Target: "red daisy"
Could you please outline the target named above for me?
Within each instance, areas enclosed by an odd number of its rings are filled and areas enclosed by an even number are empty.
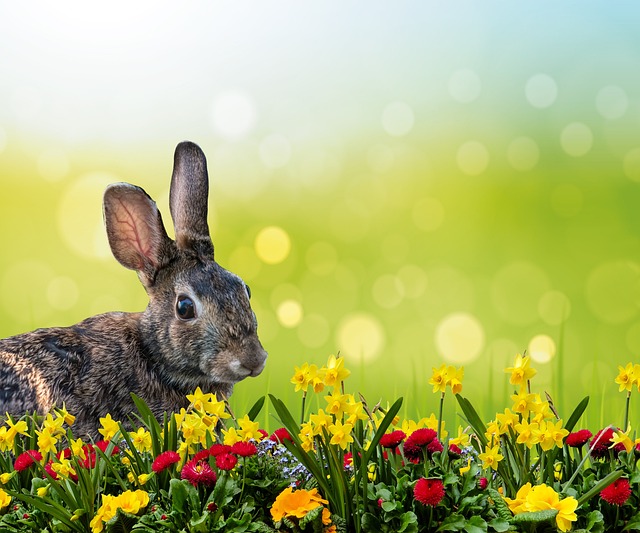
[[[85,460],[79,459],[79,465],[84,468],[89,469],[94,468],[96,464],[97,460],[97,454],[92,449],[90,452],[86,450],[85,455],[86,455]]]
[[[111,442],[106,440],[102,440],[95,443],[94,446],[101,450],[102,452],[106,454],[107,449]],[[116,444],[111,452],[112,456],[113,454],[117,454],[120,452],[119,448]]]
[[[438,479],[432,479],[420,478],[416,483],[414,490],[414,498],[424,505],[434,507],[438,505],[445,495],[445,489],[442,480]]]
[[[241,457],[249,457],[257,454],[257,449],[256,445],[251,442],[245,442],[241,441],[234,444],[231,448],[231,452]]]
[[[590,446],[592,446],[597,442],[593,448],[591,454],[595,458],[603,458],[608,456],[609,448],[612,439],[614,435],[614,429],[609,428],[598,431],[591,441]],[[624,451],[624,446],[621,442],[610,449],[613,451],[614,456],[617,456],[619,452]]]
[[[437,432],[431,429],[427,428],[423,428],[415,430],[408,438],[406,442],[409,442],[416,445],[420,447],[425,447],[434,440],[437,436]]]
[[[385,448],[395,448],[406,438],[406,434],[401,430],[397,430],[387,433],[382,436],[380,440],[380,445]]]
[[[588,429],[583,429],[578,431],[570,433],[565,440],[565,444],[571,447],[578,448],[584,445],[593,435]]]
[[[292,437],[286,428],[282,427],[282,428],[277,429],[273,432],[269,438],[272,441],[279,443],[283,443],[285,440],[292,441]]]
[[[231,446],[217,443],[219,444],[213,444],[208,450],[210,455],[214,457],[223,453],[230,453],[231,451]]]
[[[42,460],[42,454],[37,450],[27,450],[21,454],[17,457],[14,463],[14,470],[18,472],[25,470],[31,466],[36,462]]]
[[[454,444],[450,444],[449,447],[449,454],[455,458],[461,457],[462,451],[458,446]]]
[[[343,468],[345,469],[354,467],[353,466],[353,456],[352,452],[346,452],[343,457]]]
[[[629,480],[621,477],[600,492],[600,497],[609,504],[620,506],[624,504],[629,498],[632,492],[630,486]]]
[[[176,451],[169,450],[162,453],[156,457],[152,464],[152,468],[153,472],[157,474],[165,470],[180,460],[180,456]]]
[[[488,485],[488,481],[486,477],[480,477],[478,481],[478,487],[480,490],[484,490],[486,489]]]
[[[217,478],[215,473],[208,463],[209,462],[202,460],[198,462],[191,460],[185,464],[181,472],[181,478],[186,480],[194,486],[202,485],[211,486],[215,484]]]
[[[233,469],[236,465],[238,461],[237,457],[230,453],[223,453],[216,456],[216,465],[219,469],[227,471]]]
[[[444,448],[442,444],[438,439],[433,439],[427,446],[427,451],[431,454],[435,453],[442,452]]]
[[[208,449],[204,449],[196,453],[192,459],[193,460],[197,462],[202,460],[207,459],[211,456],[210,450]]]

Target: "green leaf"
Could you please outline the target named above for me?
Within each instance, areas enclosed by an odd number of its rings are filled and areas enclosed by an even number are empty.
[[[135,525],[139,520],[137,516],[126,512],[121,509],[118,509],[114,517],[105,523],[105,529],[107,533],[130,533]]]
[[[464,517],[458,514],[454,513],[444,519],[440,526],[436,531],[438,532],[447,531],[462,531],[466,524]]]
[[[470,401],[458,394],[457,393],[456,398],[462,410],[467,421],[472,427],[480,443],[482,448],[485,448],[487,444],[487,440],[485,434],[487,430],[485,425],[475,409],[470,402]]]
[[[589,401],[589,397],[587,396],[578,404],[564,426],[567,431],[571,432],[579,420],[586,409],[588,405]]]
[[[558,513],[558,509],[549,509],[545,510],[520,513],[514,516],[511,523],[520,524],[542,524],[554,520]]]
[[[608,475],[597,483],[586,493],[581,496],[578,501],[578,507],[579,507],[596,495],[598,494],[605,488],[622,476],[623,472],[619,470],[615,470]]]
[[[254,421],[262,409],[264,405],[266,398],[266,396],[262,396],[257,400],[248,412],[247,415],[250,420]]]
[[[418,531],[418,520],[416,514],[411,511],[404,513],[400,516],[400,520],[401,524],[398,530],[397,529],[398,533],[414,533]]]
[[[489,494],[494,503],[495,509],[499,518],[504,521],[508,521],[512,519],[513,515],[508,506],[506,502],[500,493],[496,489],[489,488],[488,491]]]
[[[486,521],[479,516],[476,515],[471,517],[468,521],[464,528],[467,533],[487,533],[487,525]]]
[[[632,517],[623,529],[622,531],[636,530],[636,531],[640,530],[640,513]]]
[[[381,526],[380,522],[377,517],[370,513],[366,513],[362,516],[361,527],[363,532],[368,533],[379,533],[381,530]]]
[[[604,533],[604,517],[601,512],[596,510],[589,513],[586,518],[587,520],[586,531],[593,533]]]
[[[495,518],[488,524],[492,529],[498,533],[502,533],[508,531],[510,526],[509,521],[499,518]]]

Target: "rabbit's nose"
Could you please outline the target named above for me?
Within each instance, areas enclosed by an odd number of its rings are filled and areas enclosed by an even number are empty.
[[[258,376],[263,370],[266,365],[267,353],[261,346],[248,363],[250,364],[245,363],[244,367],[245,366],[251,371],[249,375],[252,377]]]

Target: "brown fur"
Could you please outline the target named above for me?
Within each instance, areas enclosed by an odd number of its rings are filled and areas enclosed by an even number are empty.
[[[136,270],[149,296],[149,306],[141,313],[110,313],[89,318],[71,327],[42,329],[0,341],[0,413],[19,415],[35,410],[41,413],[65,404],[68,411],[77,416],[73,433],[97,436],[98,418],[109,412],[115,420],[125,420],[134,409],[130,393],[143,397],[157,416],[168,411],[176,411],[188,404],[185,396],[197,387],[226,396],[230,395],[235,382],[261,373],[267,356],[257,336],[257,325],[249,301],[248,289],[240,278],[215,263],[207,222],[208,180],[204,154],[195,144],[186,142],[176,148],[170,198],[171,210],[176,232],[176,242],[168,237],[155,204],[142,189],[128,184],[113,184],[105,190],[104,209],[108,237],[114,256],[126,267]],[[176,314],[176,300],[184,295],[195,303],[196,317],[184,320]]]

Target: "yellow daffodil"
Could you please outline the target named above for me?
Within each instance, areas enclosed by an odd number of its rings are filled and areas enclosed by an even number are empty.
[[[314,436],[314,430],[313,426],[311,422],[307,422],[302,424],[299,435],[301,442],[302,447],[305,451],[310,452],[315,449]]]
[[[513,368],[512,366],[505,369],[505,373],[511,373],[510,379],[510,383],[517,386],[524,387],[528,381],[534,377],[537,371],[529,366],[530,358],[527,356],[523,356],[517,353]]]
[[[555,446],[561,448],[562,448],[564,439],[570,432],[562,427],[563,422],[562,418],[556,422],[548,421],[545,424],[544,433],[541,439],[540,444],[543,451],[547,451]]]
[[[138,452],[150,452],[152,449],[152,441],[151,434],[142,427],[139,427],[137,431],[129,434],[133,445]]]
[[[533,487],[526,497],[525,506],[528,512],[532,512],[553,509],[559,510],[556,516],[556,525],[560,531],[564,532],[570,530],[572,526],[572,522],[576,521],[577,517],[575,513],[578,503],[576,499],[572,497],[568,497],[561,500],[553,488],[543,484]]]
[[[457,436],[449,440],[449,443],[457,446],[463,448],[469,446],[470,442],[470,438],[468,434],[464,430],[463,426],[458,426]]]
[[[459,471],[460,475],[462,475],[470,471],[471,467],[471,458],[469,458],[466,466],[464,467],[460,467]]]
[[[621,444],[623,445],[627,453],[629,453],[634,449],[635,445],[634,441],[630,439],[629,434],[631,430],[630,426],[625,433],[619,429],[614,430],[614,434],[610,440],[611,444],[608,448],[614,448],[616,445]]]
[[[322,428],[328,429],[329,425],[333,424],[333,418],[329,414],[325,413],[323,409],[320,409],[317,414],[312,414],[309,416],[309,420],[313,427],[313,435],[322,435]]]
[[[454,394],[459,394],[462,390],[462,382],[464,375],[464,367],[457,368],[453,366],[448,366],[446,373],[446,383],[451,389]]]
[[[0,509],[2,509],[6,507],[8,507],[11,502],[11,497],[2,489],[0,489]]]
[[[438,419],[433,412],[429,417],[425,417],[420,420],[417,427],[423,427],[431,429],[438,432]],[[440,439],[443,441],[447,439],[448,433],[445,429],[445,421],[443,420],[440,426]],[[405,433],[408,435],[410,433]]]
[[[518,435],[516,442],[520,444],[525,444],[528,448],[532,448],[536,444],[539,442],[539,423],[530,423],[523,419],[519,424],[516,424],[514,428]]]
[[[520,418],[518,414],[514,413],[508,408],[506,408],[503,413],[496,413],[496,421],[499,426],[499,434],[503,434],[508,433],[509,428],[514,428],[517,423],[518,425]]]
[[[339,445],[342,450],[346,449],[349,444],[353,442],[353,437],[351,436],[351,432],[353,429],[353,425],[348,423],[343,424],[340,420],[336,420],[334,424],[330,425],[328,429],[332,436],[329,444]]]
[[[0,474],[0,484],[5,485],[10,481],[15,473],[16,472],[13,472],[9,473],[4,473]]]
[[[195,413],[187,413],[182,422],[180,429],[185,442],[190,445],[200,443],[206,432],[207,427],[199,416]]]
[[[479,454],[478,457],[483,463],[483,468],[497,470],[499,462],[505,457],[500,454],[500,445],[495,445],[497,446],[487,447],[484,453]]]
[[[60,477],[64,479],[68,479],[69,477],[74,476],[76,472],[72,465],[70,460],[61,458],[56,462],[54,461],[51,465],[52,470]]]
[[[63,419],[64,423],[65,423],[69,426],[72,426],[74,424],[76,417],[68,412],[64,403],[62,408],[55,408],[55,411],[59,417]]]
[[[511,499],[505,496],[504,498],[511,512],[515,515],[523,512],[527,512],[526,505],[526,499],[528,495],[532,488],[532,484],[528,482],[519,489],[514,499]]]
[[[246,415],[239,419],[238,420],[238,425],[239,427],[238,434],[243,441],[255,440],[258,441],[262,440],[263,436],[259,431],[260,428],[258,423],[253,421]]]
[[[535,394],[527,393],[525,388],[523,388],[516,394],[510,396],[513,402],[512,410],[517,413],[527,416],[529,412],[534,404],[536,400]]]
[[[28,436],[28,427],[26,421],[22,420],[14,423],[9,416],[8,418],[7,416],[6,423],[9,427],[7,431],[7,438],[12,442],[18,434]]]
[[[2,426],[0,429],[0,451],[4,452],[12,449],[14,440],[11,436],[6,426]]]
[[[102,427],[98,429],[99,433],[103,436],[104,440],[108,441],[112,439],[116,434],[119,430],[118,422],[113,420],[110,414],[108,414],[104,417],[99,418],[99,421]]]
[[[637,380],[640,376],[636,376],[634,369],[634,365],[631,363],[627,363],[626,367],[618,366],[619,374],[615,379],[615,383],[619,384],[619,391],[621,392],[625,390],[630,391]]]
[[[348,407],[349,396],[345,394],[341,394],[337,388],[335,388],[331,394],[324,397],[327,403],[327,412],[332,415],[336,417],[341,417],[346,411]]]
[[[351,372],[344,368],[344,359],[341,357],[337,357],[334,355],[330,355],[327,365],[324,369],[324,384],[329,387],[337,387],[349,376]]]
[[[56,446],[58,439],[49,432],[49,431],[45,429],[41,431],[35,431],[38,436],[37,442],[40,453],[44,455],[48,453],[57,454]]]
[[[438,392],[445,393],[448,378],[447,371],[447,365],[443,364],[438,368],[432,367],[432,376],[428,383],[432,385],[434,393]]]
[[[295,384],[295,392],[303,391],[305,393],[307,392],[309,384],[311,380],[308,363],[304,363],[301,367],[294,366],[294,374],[289,383]]]

